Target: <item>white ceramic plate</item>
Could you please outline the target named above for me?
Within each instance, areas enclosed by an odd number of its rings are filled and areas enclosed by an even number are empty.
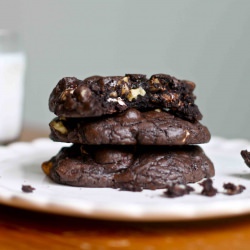
[[[250,142],[241,140],[227,140],[219,138],[212,138],[211,142],[203,146],[206,153],[215,164],[216,176],[213,178],[215,187],[221,192],[214,197],[205,197],[200,195],[201,186],[197,184],[191,184],[198,191],[182,197],[172,199],[164,197],[163,190],[136,192],[121,191],[107,188],[83,188],[64,186],[56,184],[45,177],[41,169],[41,163],[55,155],[64,144],[52,142],[48,139],[40,139],[36,140],[31,143],[14,143],[6,147],[0,147],[0,203],[16,207],[52,213],[83,217],[105,219],[120,220],[163,221],[190,220],[239,215],[250,213],[250,170],[244,163],[240,155],[241,149],[246,149],[250,150]],[[242,193],[234,196],[230,196],[223,194],[223,184],[227,182],[244,185],[247,189]],[[31,193],[24,193],[21,189],[22,185],[30,185],[36,189]]]

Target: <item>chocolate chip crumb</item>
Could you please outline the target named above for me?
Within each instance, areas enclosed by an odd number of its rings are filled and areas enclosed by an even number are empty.
[[[246,189],[246,187],[242,185],[235,185],[232,183],[225,183],[223,186],[224,190],[225,188],[226,190],[225,194],[229,195],[233,195],[241,193]]]
[[[190,193],[190,192],[194,191],[194,188],[188,185],[184,185],[172,184],[174,185],[169,185],[166,187],[167,189],[164,193],[164,195],[168,197],[169,198],[173,198],[183,196]]]
[[[29,185],[22,185],[22,191],[28,193],[34,192],[32,191],[35,190],[35,188]]]
[[[201,192],[202,195],[206,196],[211,197],[216,195],[218,191],[213,187],[213,183],[212,179],[209,178],[209,179],[204,180],[203,182],[199,183],[203,188],[203,190]]]
[[[244,159],[245,163],[249,168],[250,166],[250,152],[249,152],[246,150],[242,150],[241,153],[242,158]]]

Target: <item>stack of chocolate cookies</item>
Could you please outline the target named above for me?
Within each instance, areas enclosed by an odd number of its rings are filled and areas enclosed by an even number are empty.
[[[51,131],[50,138],[55,141],[72,143],[71,146],[62,148],[58,154],[42,164],[43,172],[57,183],[74,186],[89,187],[107,187],[125,190],[159,189],[175,183],[182,184],[192,183],[214,176],[214,168],[213,164],[197,144],[205,143],[210,140],[210,134],[207,128],[200,123],[202,116],[195,102],[195,96],[193,92],[196,85],[191,81],[181,80],[166,74],[155,74],[148,79],[145,75],[137,74],[127,74],[123,76],[114,76],[108,77],[94,76],[81,80],[74,77],[66,77],[60,80],[52,92],[49,99],[49,109],[58,116],[49,123]]]

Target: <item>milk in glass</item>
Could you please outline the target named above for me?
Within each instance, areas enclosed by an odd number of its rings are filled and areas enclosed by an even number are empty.
[[[22,127],[23,100],[24,94],[24,87],[25,61],[25,55],[18,45],[17,35],[8,31],[0,30],[0,144],[2,144],[13,141],[18,138]]]

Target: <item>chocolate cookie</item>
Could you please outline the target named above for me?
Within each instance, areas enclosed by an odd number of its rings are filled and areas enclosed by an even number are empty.
[[[202,116],[197,106],[194,102],[196,98],[193,93],[195,86],[193,82],[183,80],[179,80],[174,77],[164,74],[159,74],[153,75],[148,80],[145,75],[135,74],[127,74],[124,76],[112,76],[108,77],[94,76],[81,80],[74,77],[66,77],[60,80],[52,92],[49,99],[49,109],[58,116],[78,118],[101,116],[108,114],[112,114],[121,112],[130,108],[135,108],[139,110],[145,110],[161,108],[169,110],[179,117],[192,121],[201,120]]]
[[[135,109],[129,109],[122,113],[103,118],[81,119],[70,118],[64,119],[56,118],[49,123],[51,131],[50,138],[55,141],[86,144],[106,144],[129,145],[134,145],[138,144],[145,145],[181,145],[207,143],[210,139],[210,134],[207,128],[199,123],[198,121],[192,123],[175,116],[166,112],[156,111],[141,112]]]
[[[120,146],[113,147],[93,146],[84,146],[75,144],[67,148],[63,148],[59,153],[48,161],[42,164],[43,171],[54,181],[61,184],[85,187],[107,187],[125,189],[125,190],[154,189],[164,188],[168,185],[175,183],[183,184],[196,182],[206,177],[212,177],[214,174],[214,168],[212,163],[207,157],[199,146],[169,147],[152,147],[146,146],[137,148]]]

